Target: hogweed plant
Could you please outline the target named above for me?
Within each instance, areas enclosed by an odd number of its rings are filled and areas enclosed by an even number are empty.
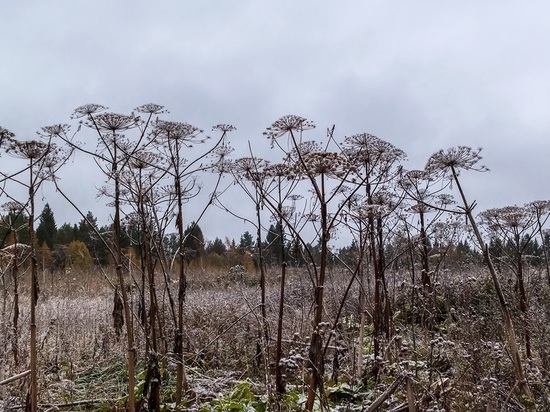
[[[406,192],[412,193],[409,195],[414,203],[409,207],[408,214],[418,215],[418,219],[419,247],[422,264],[421,277],[421,281],[424,291],[425,289],[428,293],[432,286],[431,283],[429,264],[429,257],[430,247],[427,232],[427,214],[437,211],[429,205],[433,196],[429,191],[430,175],[423,171],[415,170],[404,173],[403,179],[399,182]],[[437,221],[436,217],[431,221]]]
[[[269,205],[276,223],[278,239],[278,243],[280,247],[280,268],[281,272],[279,290],[279,300],[277,322],[277,332],[275,354],[275,387],[277,398],[277,402],[280,403],[281,397],[286,392],[281,360],[283,355],[282,351],[283,323],[285,300],[287,269],[287,249],[285,243],[285,231],[287,227],[288,220],[288,216],[285,212],[284,203],[292,193],[296,186],[296,182],[288,178],[289,174],[289,165],[284,163],[267,165],[264,169],[265,176],[272,181],[275,186],[273,192],[272,196],[270,191],[263,189],[262,196],[266,205]]]
[[[28,181],[26,183],[19,179],[15,181],[28,189],[28,196],[26,208],[28,216],[28,235],[30,251],[31,271],[30,328],[30,391],[28,408],[34,412],[38,407],[38,373],[37,369],[38,361],[36,307],[39,295],[38,274],[38,265],[37,261],[34,223],[35,217],[35,200],[36,192],[44,181],[54,179],[55,174],[64,161],[64,152],[50,141],[40,141],[36,140],[20,141],[12,139],[6,151],[13,156],[27,161]]]
[[[349,262],[345,262],[346,266],[350,264],[356,265],[348,270],[353,273],[352,280],[356,280],[358,284],[358,297],[360,313],[359,327],[359,331],[357,339],[357,353],[354,371],[354,380],[357,382],[363,378],[365,335],[365,328],[367,324],[367,302],[369,291],[370,272],[367,258],[367,251],[366,224],[368,217],[371,212],[372,206],[367,204],[364,197],[360,194],[356,194],[347,198],[346,206],[342,214],[342,224],[350,233],[353,239],[354,250],[354,254]],[[343,186],[342,190],[347,191],[352,189]]]
[[[135,151],[139,148],[144,140],[147,127],[150,123],[153,115],[161,112],[163,107],[156,105],[147,105],[136,108],[147,115],[146,121],[133,114],[128,115],[110,112],[105,112],[106,107],[98,104],[87,104],[76,108],[71,118],[80,120],[79,131],[82,126],[95,131],[98,137],[96,150],[86,148],[85,144],[75,140],[75,135],[69,137],[65,130],[57,129],[53,135],[66,143],[69,148],[91,156],[113,186],[113,205],[114,210],[113,225],[113,248],[118,284],[116,293],[120,293],[123,306],[126,329],[127,352],[128,360],[128,407],[130,411],[134,411],[136,406],[134,390],[135,382],[135,362],[136,356],[134,344],[134,335],[132,315],[124,277],[124,260],[121,241],[122,237],[121,218],[121,174],[126,168]],[[138,131],[137,141],[132,141],[124,134],[134,129]]]
[[[378,196],[379,201],[375,201],[378,193],[384,193],[393,183],[400,174],[402,169],[401,164],[406,158],[406,153],[392,144],[369,133],[361,133],[344,138],[343,152],[354,165],[357,172],[348,179],[348,183],[361,189],[357,192],[363,194],[367,208],[367,215],[364,242],[367,248],[374,275],[374,294],[375,298],[374,329],[374,358],[378,360],[381,356],[382,339],[385,334],[385,339],[389,339],[391,311],[388,298],[385,293],[387,281],[385,272],[386,266],[384,252],[383,216],[388,216],[380,210],[384,196]],[[379,370],[377,363],[374,363],[371,374],[377,379]]]
[[[158,317],[158,303],[155,278],[155,252],[158,248],[155,245],[154,233],[158,231],[154,224],[153,211],[159,198],[156,194],[154,189],[164,175],[160,168],[163,162],[162,156],[144,149],[134,152],[129,162],[129,167],[122,174],[121,184],[125,187],[128,194],[127,202],[134,208],[134,215],[138,221],[133,222],[138,228],[140,235],[137,240],[141,258],[142,287],[140,293],[142,297],[141,304],[141,311],[145,312],[145,291],[148,290],[149,304],[148,316],[141,316],[146,330],[146,339],[147,373],[143,392],[144,396],[150,395],[148,405],[151,410],[157,410],[160,406],[160,390],[161,380],[158,361],[160,325],[157,321]],[[144,279],[147,279],[147,285],[145,285]]]
[[[247,157],[235,160],[230,167],[234,179],[241,188],[252,201],[255,207],[256,220],[255,224],[256,228],[256,245],[260,275],[260,283],[261,297],[260,308],[261,330],[259,337],[257,348],[257,363],[258,367],[263,362],[265,367],[266,379],[266,384],[268,380],[269,340],[270,338],[267,320],[266,303],[266,267],[264,256],[262,233],[263,228],[262,221],[263,193],[269,190],[266,186],[269,181],[266,177],[265,169],[270,162],[253,157]]]
[[[175,223],[177,231],[177,248],[179,257],[177,307],[177,312],[173,307],[172,311],[177,314],[177,322],[175,326],[174,349],[177,367],[176,398],[176,407],[180,407],[184,394],[188,389],[188,383],[185,368],[183,354],[184,320],[184,307],[187,291],[187,278],[185,266],[184,246],[186,237],[184,226],[184,203],[191,198],[196,196],[200,189],[196,182],[197,172],[211,169],[213,166],[201,162],[217,150],[219,157],[225,160],[224,144],[227,134],[235,130],[233,126],[225,124],[214,126],[213,131],[221,132],[221,136],[211,149],[189,161],[185,159],[186,152],[195,145],[204,143],[210,138],[203,135],[203,130],[187,123],[158,120],[153,123],[153,128],[148,137],[151,142],[165,157],[167,164],[165,170],[166,176],[172,180],[168,194],[170,195],[169,208],[175,213]],[[206,206],[201,214],[205,214]],[[213,202],[209,201],[207,207]]]
[[[459,146],[445,150],[440,150],[430,157],[425,167],[426,171],[444,180],[449,180],[456,185],[462,202],[461,211],[466,217],[473,231],[479,247],[483,253],[484,259],[490,273],[495,289],[503,316],[504,325],[507,335],[511,358],[514,367],[518,388],[531,404],[534,400],[533,394],[527,382],[518,348],[516,335],[509,308],[489,252],[488,247],[483,238],[472,212],[476,204],[468,202],[459,177],[461,171],[471,171],[486,172],[488,168],[479,164],[482,158],[480,154],[481,149],[475,150],[466,146]]]
[[[544,227],[550,217],[550,200],[538,200],[530,203],[524,206],[534,215],[535,220],[536,232],[540,239],[544,258],[544,262],[548,284],[550,285],[550,263],[547,237],[545,234]]]
[[[353,196],[365,181],[358,174],[356,164],[350,160],[349,156],[327,150],[333,145],[339,150],[333,135],[334,128],[328,130],[327,142],[324,146],[316,142],[303,140],[303,132],[314,129],[314,123],[298,116],[289,115],[281,118],[272,124],[264,133],[272,142],[272,146],[277,145],[285,154],[287,162],[291,165],[287,178],[293,180],[301,180],[310,187],[312,195],[309,214],[316,217],[310,220],[314,224],[314,232],[319,240],[320,252],[319,263],[314,259],[302,234],[284,218],[280,206],[278,210],[279,217],[287,224],[289,229],[302,243],[312,270],[313,306],[312,332],[309,353],[309,388],[306,409],[312,410],[317,396],[322,403],[326,403],[323,386],[323,379],[325,367],[325,352],[320,327],[324,320],[324,292],[328,269],[329,255],[329,242],[346,204],[341,198],[342,193],[341,189],[348,180],[356,183],[349,196]],[[287,136],[286,146],[278,142],[283,136]]]
[[[12,378],[0,377],[0,402],[7,389],[22,392],[11,383],[27,376],[19,371],[31,359],[29,403],[29,408],[73,408],[170,410],[250,407],[282,410],[377,409],[469,409],[531,406],[531,384],[540,407],[547,407],[548,355],[545,346],[548,313],[540,306],[548,292],[533,274],[538,269],[548,277],[548,222],[550,202],[538,201],[519,207],[491,209],[478,216],[485,232],[478,230],[459,175],[468,170],[482,171],[480,152],[462,146],[433,154],[424,170],[404,171],[405,153],[392,144],[366,132],[338,139],[332,127],[316,141],[314,123],[296,115],[283,116],[266,130],[267,141],[281,156],[277,164],[256,157],[250,142],[248,156],[233,160],[227,137],[235,128],[226,124],[215,125],[212,132],[221,136],[209,145],[203,131],[193,125],[161,119],[167,112],[162,106],[150,103],[136,108],[129,114],[110,113],[106,107],[93,104],[78,107],[72,117],[81,122],[75,133],[69,125],[59,124],[40,129],[45,145],[20,143],[11,132],[0,128],[0,145],[27,162],[18,172],[0,172],[0,196],[8,200],[0,224],[3,247],[0,251],[0,273],[4,296],[0,326],[7,336],[1,342]],[[32,199],[40,182],[53,178],[58,192],[76,208],[55,175],[65,156],[48,143],[52,139],[65,142],[70,151],[90,157],[104,174],[105,184],[98,192],[116,217],[102,229],[90,211],[77,226],[64,225],[55,250],[55,264],[63,265],[63,247],[74,238],[82,245],[79,251],[103,254],[92,271],[52,274],[52,286],[36,305],[36,254],[23,255],[34,218]],[[198,223],[211,205],[255,227],[256,237],[245,231],[239,246],[229,239],[207,242]],[[519,313],[514,320],[492,266],[493,250],[487,247],[481,234],[490,236],[503,246],[502,264],[515,272]],[[468,247],[473,233],[492,278],[485,279],[476,272],[480,255]],[[16,204],[12,186],[30,186],[34,187],[27,200]],[[65,306],[70,299],[72,307],[90,308],[89,302],[101,303],[95,313],[77,314]],[[237,210],[230,210],[226,199],[233,187],[241,193]],[[36,317],[26,310],[27,276],[34,281],[29,284]],[[513,326],[517,326],[522,348],[530,358],[522,364]],[[499,344],[499,314],[503,316],[507,345]],[[207,172],[214,191],[207,193],[199,174]],[[456,188],[462,206],[457,206],[447,192]],[[239,265],[227,272],[223,266],[246,262],[250,274]],[[108,327],[111,303],[115,330]],[[465,233],[464,218],[474,229]],[[35,331],[23,327],[30,318]],[[352,237],[352,245],[337,248]],[[490,297],[494,286],[499,301]],[[224,272],[214,273],[212,265]]]
[[[525,284],[525,274],[524,263],[526,250],[536,233],[537,215],[533,213],[527,207],[511,206],[499,208],[494,208],[483,211],[480,215],[481,222],[486,228],[492,238],[499,238],[499,245],[505,245],[511,248],[512,256],[509,256],[510,263],[517,280],[517,287],[519,298],[519,306],[523,316],[522,322],[525,326],[524,337],[524,341],[527,358],[531,358],[531,335],[529,329],[528,301]],[[501,247],[503,253],[507,253],[506,248]]]
[[[434,313],[433,288],[433,276],[434,272],[430,266],[430,261],[436,246],[432,234],[432,228],[440,222],[444,215],[448,215],[448,211],[453,203],[452,197],[442,192],[445,188],[440,186],[438,180],[425,171],[421,170],[413,170],[404,173],[398,182],[405,194],[406,207],[401,216],[409,241],[409,252],[412,256],[412,262],[417,250],[421,263],[421,282],[423,295],[421,320],[425,327],[431,327]],[[412,269],[413,283],[415,271],[413,265]]]

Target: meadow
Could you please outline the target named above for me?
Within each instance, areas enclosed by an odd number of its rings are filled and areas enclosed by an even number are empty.
[[[328,345],[324,387],[326,398],[317,400],[315,409],[331,411],[371,411],[377,400],[381,402],[378,410],[408,410],[408,397],[413,396],[419,411],[525,410],[528,406],[517,391],[513,367],[503,336],[501,317],[489,277],[478,264],[467,264],[441,272],[433,292],[436,303],[431,327],[421,325],[420,308],[410,305],[416,290],[407,272],[392,273],[389,294],[394,309],[391,323],[392,337],[384,341],[382,359],[373,359],[372,289],[366,301],[366,322],[362,325],[358,286],[346,291],[349,276],[338,267],[331,269],[327,284],[326,317],[333,320],[340,310],[339,320],[335,327],[327,325],[323,333],[334,336]],[[257,310],[260,304],[259,276],[255,271],[211,271],[193,270],[189,275],[189,288],[185,306],[184,356],[189,383],[183,410],[208,411],[260,411],[274,409],[273,364],[274,338],[265,346],[261,338],[262,323]],[[44,410],[125,410],[127,399],[127,372],[124,338],[116,335],[113,325],[113,290],[101,272],[46,275],[37,307],[39,409]],[[311,285],[305,269],[293,268],[288,275],[284,308],[283,354],[285,389],[280,405],[281,410],[295,411],[305,407],[308,384],[307,360],[311,333]],[[527,284],[530,304],[530,323],[517,322],[518,334],[525,326],[531,330],[533,356],[525,361],[527,381],[535,394],[537,410],[546,410],[550,405],[550,351],[548,341],[550,329],[549,288],[540,271],[530,267]],[[9,282],[4,281],[2,305],[2,379],[22,373],[29,363],[28,330],[24,327],[14,337],[9,325],[13,309]],[[162,410],[175,410],[175,361],[169,341],[161,336],[159,356]],[[143,325],[139,319],[139,298],[137,290],[131,290],[130,294],[135,322],[135,337],[137,382],[135,389],[138,399],[146,393],[147,357]],[[0,385],[0,397],[4,410],[24,406],[28,390],[28,376]],[[267,273],[267,320],[270,333],[277,329],[279,271],[274,268]],[[28,322],[29,289],[21,290],[21,324]],[[514,295],[513,275],[502,273],[507,294]],[[522,318],[517,300],[508,302],[518,320]],[[161,318],[169,316],[164,298],[159,305]],[[16,341],[19,349],[18,363],[14,365],[13,346]],[[361,327],[365,337],[360,348],[358,344]],[[20,280],[28,286],[28,272]],[[143,400],[139,408],[148,410]],[[359,369],[357,362],[361,357],[363,364]],[[160,334],[169,337],[170,329]]]

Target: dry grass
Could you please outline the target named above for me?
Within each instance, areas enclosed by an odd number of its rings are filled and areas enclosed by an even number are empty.
[[[338,357],[339,382],[326,381],[332,404],[348,410],[371,402],[406,369],[413,380],[416,399],[423,410],[525,410],[515,390],[514,373],[502,335],[500,313],[489,281],[480,269],[472,267],[459,274],[446,272],[438,278],[433,313],[436,325],[431,329],[422,328],[413,314],[419,310],[411,305],[412,287],[406,274],[391,275],[390,290],[394,311],[393,321],[394,337],[385,343],[385,358],[376,360],[370,358],[372,325],[368,324],[364,350],[367,372],[378,361],[382,367],[381,379],[376,382],[367,374],[358,382],[353,373],[360,314],[357,284],[351,289],[327,355],[327,378],[331,377],[335,353]],[[100,273],[71,275],[52,279],[46,278],[38,305],[39,379],[39,399],[44,409],[77,401],[94,400],[94,404],[69,407],[93,410],[122,410],[125,401],[126,377],[124,337],[117,338],[112,327],[113,291]],[[238,381],[249,380],[258,394],[270,394],[270,386],[266,386],[262,363],[257,362],[257,345],[260,326],[259,312],[260,296],[257,275],[249,273],[237,276],[220,271],[211,273],[199,271],[190,274],[190,286],[185,309],[185,351],[191,389],[187,398],[190,411],[229,394]],[[303,361],[306,357],[311,329],[311,285],[304,271],[292,270],[287,284],[284,326],[284,352],[289,391],[297,396],[305,390]],[[534,358],[525,362],[529,383],[536,394],[539,410],[550,408],[550,348],[550,317],[548,284],[533,269],[528,283],[531,309],[530,325]],[[0,380],[28,369],[28,292],[22,289],[19,341],[19,364],[14,364],[12,352],[14,337],[10,327],[13,314],[11,286],[6,279],[3,300]],[[161,356],[164,401],[168,407],[173,400],[174,364],[171,356],[173,331],[168,310],[166,294],[159,284],[159,298],[163,311],[165,344]],[[349,280],[349,275],[334,270],[327,284],[326,320],[334,319]],[[275,336],[278,301],[278,275],[275,269],[268,272],[267,311],[271,337]],[[0,386],[0,400],[25,398],[28,383],[26,378]],[[138,371],[144,370],[145,337],[135,318]],[[513,282],[504,282],[520,335],[523,326],[515,296]],[[398,390],[384,407],[395,407],[405,400],[404,390]],[[138,293],[132,288],[133,307],[137,313]],[[29,285],[25,274],[20,284]]]

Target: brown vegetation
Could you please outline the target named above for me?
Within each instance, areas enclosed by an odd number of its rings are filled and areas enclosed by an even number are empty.
[[[0,399],[37,409],[253,411],[495,410],[547,410],[550,354],[546,349],[549,314],[544,305],[550,291],[548,264],[550,202],[541,201],[474,214],[475,202],[469,204],[459,173],[467,171],[482,172],[480,151],[461,146],[434,153],[423,170],[406,171],[401,164],[407,155],[390,143],[364,132],[337,140],[334,127],[327,129],[326,143],[303,140],[315,123],[295,115],[283,116],[264,132],[283,160],[275,165],[252,156],[233,161],[227,135],[236,128],[222,123],[212,129],[219,137],[209,149],[188,158],[191,145],[207,142],[202,130],[185,123],[160,120],[164,107],[147,103],[128,115],[109,113],[101,105],[83,105],[73,114],[97,140],[96,149],[88,149],[69,134],[70,125],[47,126],[39,133],[45,141],[19,141],[0,128],[5,151],[29,162],[13,175],[0,173],[7,197],[10,183],[29,190],[25,203],[8,202],[0,222],[2,233],[2,283],[1,344],[4,349],[0,379]],[[74,151],[92,157],[107,182],[99,191],[112,209],[112,222],[101,229],[90,211],[85,216],[59,183],[55,173]],[[256,238],[246,230],[239,241],[206,241],[198,224],[209,207],[217,207],[255,227]],[[57,234],[52,210],[46,207],[35,230],[35,193],[48,180],[83,218],[79,225],[64,224]],[[197,200],[202,188],[196,177],[203,172],[214,173],[215,182],[195,220],[186,227],[188,202]],[[235,185],[249,197],[256,215],[227,207],[222,195]],[[336,250],[334,239],[343,232],[352,243]],[[452,199],[453,188],[461,196],[459,205]],[[15,176],[27,171],[29,183]],[[55,139],[67,147],[61,151],[51,140]]]
[[[372,316],[367,319],[364,347],[365,371],[377,363],[380,373],[378,383],[367,374],[359,379],[354,372],[361,313],[358,299],[348,299],[336,327],[323,326],[319,333],[334,334],[334,339],[327,352],[326,383],[327,407],[346,406],[350,410],[361,410],[374,402],[392,382],[405,375],[411,382],[411,389],[420,410],[524,410],[523,399],[515,395],[514,368],[503,340],[498,303],[493,296],[490,279],[479,266],[470,266],[459,271],[447,270],[435,276],[436,306],[434,329],[424,331],[416,321],[417,308],[410,307],[409,298],[413,289],[408,274],[393,273],[389,296],[394,305],[394,327],[397,334],[382,344],[384,349],[380,359],[373,358]],[[112,293],[101,273],[84,272],[56,276],[54,287],[43,288],[41,304],[37,308],[39,359],[39,406],[89,410],[123,410],[125,402],[125,345],[112,328]],[[188,304],[185,309],[184,353],[188,370],[189,388],[185,398],[187,410],[210,410],[242,382],[247,382],[258,399],[272,390],[265,383],[256,361],[256,334],[261,322],[257,309],[260,303],[259,274],[244,272],[239,277],[227,272],[195,271],[189,274]],[[283,365],[288,395],[283,399],[286,410],[295,410],[306,398],[308,386],[307,364],[309,341],[312,330],[309,320],[310,305],[305,297],[310,296],[308,276],[303,270],[291,269],[288,274],[283,335]],[[546,303],[549,297],[544,274],[530,267],[527,286],[531,304],[532,358],[525,364],[526,376],[535,394],[540,411],[549,406],[550,352],[547,348],[550,318]],[[13,339],[8,326],[11,303],[7,293],[3,299],[2,337],[4,378],[20,373],[28,362],[29,352],[27,329],[19,330],[20,354],[18,367],[10,356]],[[176,355],[167,350],[159,355],[162,384],[161,402],[169,407],[175,400]],[[334,318],[344,295],[348,276],[340,269],[332,269],[328,272],[326,318]],[[267,272],[267,319],[270,330],[275,330],[278,310],[278,282],[276,269]],[[24,377],[0,386],[2,402],[24,403],[27,381]],[[147,366],[143,330],[136,327],[137,389],[141,388]],[[388,410],[408,401],[404,383],[382,403],[382,410]],[[26,286],[21,299],[21,319],[28,318],[29,290]],[[367,300],[366,312],[372,314],[374,310],[372,291]],[[139,297],[133,288],[128,296],[135,309]],[[512,301],[510,309],[516,317],[520,312],[519,301]],[[159,302],[159,309],[166,315],[167,303],[165,298]],[[505,292],[513,294],[513,284],[506,282]],[[29,285],[26,272],[21,284]],[[358,296],[356,285],[351,296]],[[512,278],[512,274],[503,274],[504,278]]]

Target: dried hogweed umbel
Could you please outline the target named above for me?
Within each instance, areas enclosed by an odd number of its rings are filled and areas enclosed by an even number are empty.
[[[466,146],[458,146],[446,150],[441,150],[432,155],[429,159],[425,167],[425,169],[428,173],[441,174],[445,175],[451,171],[458,173],[460,169],[466,170],[483,171],[489,171],[485,166],[479,166],[478,164],[482,157],[479,152],[483,149],[479,148],[476,150]]]
[[[107,109],[107,107],[97,104],[87,104],[77,107],[71,116],[72,119],[75,119],[83,117],[87,117],[91,115],[96,113],[101,112]]]
[[[315,128],[314,123],[306,119],[299,116],[293,115],[287,115],[282,117],[275,122],[269,127],[268,127],[264,133],[265,136],[273,140],[278,138],[288,133],[293,132],[299,132]]]

